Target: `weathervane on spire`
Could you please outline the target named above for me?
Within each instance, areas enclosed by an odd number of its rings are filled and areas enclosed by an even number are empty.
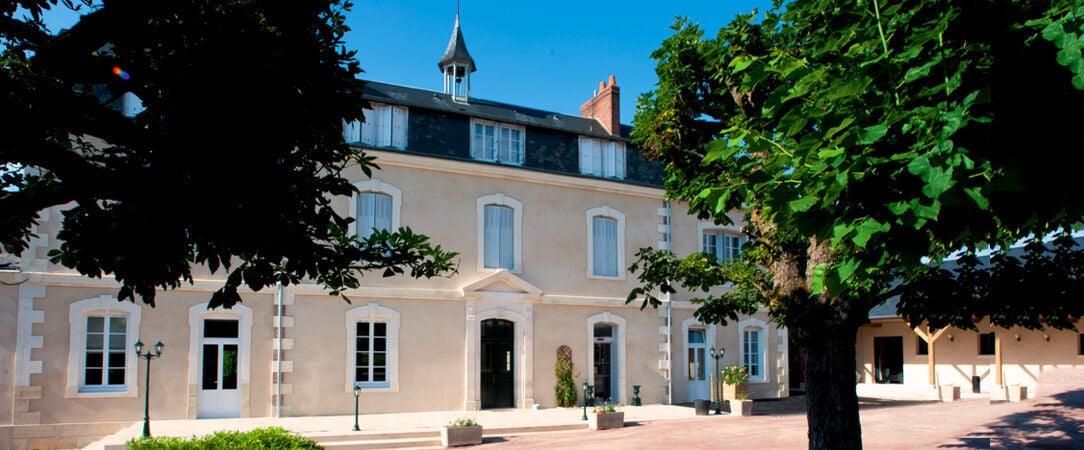
[[[460,26],[460,0],[457,0],[457,13],[453,32],[447,48],[443,56],[438,62],[438,66],[444,77],[444,93],[450,95],[453,101],[461,103],[467,103],[470,89],[470,74],[477,70],[476,66],[467,49]]]

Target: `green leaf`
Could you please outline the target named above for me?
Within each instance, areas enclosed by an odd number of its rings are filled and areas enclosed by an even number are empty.
[[[789,209],[794,212],[799,213],[807,211],[814,205],[817,203],[817,199],[811,196],[806,196],[789,202],[788,205]]]
[[[829,270],[829,265],[821,263],[817,265],[813,268],[810,282],[811,288],[811,294],[819,294],[824,291],[826,285],[825,281]]]
[[[867,219],[860,224],[856,229],[856,234],[852,241],[861,248],[865,248],[872,236],[878,233],[888,232],[891,228],[889,224],[885,223],[880,223],[874,219]]]
[[[858,137],[857,145],[867,145],[875,143],[887,134],[888,130],[888,126],[884,124],[875,125],[863,128]]]

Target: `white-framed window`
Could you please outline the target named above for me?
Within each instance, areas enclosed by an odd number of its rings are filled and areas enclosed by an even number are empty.
[[[518,274],[522,269],[522,203],[501,193],[482,197],[477,200],[479,230],[478,235],[478,270],[505,269]]]
[[[344,122],[344,140],[348,143],[359,143],[380,148],[407,149],[408,109],[402,106],[371,103],[372,109],[363,109],[364,122],[358,121]]]
[[[391,229],[392,223],[392,196],[385,194],[371,191],[359,193],[357,197],[357,221],[358,237],[365,238],[369,236],[375,231],[386,231]]]
[[[347,391],[352,391],[355,384],[363,389],[398,391],[398,337],[400,325],[400,316],[398,311],[373,303],[346,311],[346,324],[348,340],[347,359]]]
[[[625,143],[580,136],[579,141],[579,165],[581,174],[610,178],[624,179],[626,171],[626,148]]]
[[[138,394],[137,358],[132,354],[140,323],[140,308],[130,302],[121,302],[110,296],[105,295],[75,302],[69,306],[69,323],[70,327],[69,344],[68,377],[66,392],[67,397],[96,396],[134,396]]]
[[[767,382],[766,354],[767,336],[767,323],[755,318],[750,318],[739,323],[739,340],[741,352],[741,364],[747,368],[750,376],[750,382]]]
[[[736,259],[740,253],[742,239],[740,235],[722,230],[705,230],[702,235],[702,250],[707,253],[713,255],[720,264]]]
[[[471,157],[476,160],[495,162],[512,165],[522,165],[524,158],[525,131],[523,127],[501,123],[474,119],[471,123]]]
[[[396,231],[400,226],[400,214],[402,199],[402,191],[395,186],[377,179],[371,179],[361,182],[355,183],[358,191],[352,198],[350,206],[350,216],[356,220],[350,226],[349,232],[356,235],[360,238],[371,236],[373,229]]]
[[[588,278],[604,278],[625,279],[624,262],[624,249],[625,217],[623,213],[607,206],[602,206],[588,210],[586,215],[588,232],[587,258],[588,262]]]

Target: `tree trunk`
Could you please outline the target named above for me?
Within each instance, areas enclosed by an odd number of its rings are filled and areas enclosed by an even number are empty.
[[[796,339],[802,355],[806,388],[809,449],[862,449],[862,439],[856,390],[856,345],[857,326],[847,323],[822,323],[816,324],[803,324],[805,330],[816,330]]]

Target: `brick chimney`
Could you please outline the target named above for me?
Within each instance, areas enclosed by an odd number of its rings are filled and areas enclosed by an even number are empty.
[[[616,84],[614,75],[610,75],[607,82],[599,82],[599,90],[596,95],[580,107],[581,117],[597,119],[606,130],[613,135],[620,135],[620,115],[619,111],[620,105],[619,96],[620,88]]]

